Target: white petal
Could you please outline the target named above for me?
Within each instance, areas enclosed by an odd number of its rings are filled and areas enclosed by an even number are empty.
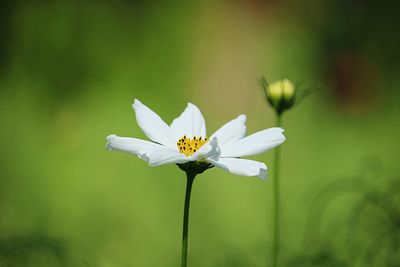
[[[267,175],[267,167],[264,163],[252,160],[245,159],[229,158],[219,158],[217,161],[208,159],[210,163],[231,173],[244,176],[256,176],[262,179],[266,179]]]
[[[221,157],[238,157],[254,155],[261,153],[269,149],[271,149],[281,144],[285,141],[285,136],[282,134],[284,129],[275,127],[277,128],[272,128],[263,130],[255,133],[246,137],[235,142],[232,142],[224,146],[221,146]]]
[[[150,166],[156,166],[164,164],[173,163],[183,163],[189,160],[182,154],[177,151],[152,142],[135,138],[123,137],[119,137],[115,135],[109,135],[107,138],[107,149],[112,150],[116,150],[125,152],[130,153],[136,155],[143,160],[148,162]]]
[[[185,135],[190,138],[196,136],[206,137],[206,125],[203,116],[197,106],[193,104],[189,103],[185,109],[179,117],[173,120],[170,127],[175,135],[176,141],[180,138]]]
[[[135,111],[137,122],[139,126],[149,139],[153,141],[161,144],[168,147],[177,149],[176,144],[177,139],[174,137],[172,132],[168,125],[153,111],[139,101],[136,98],[132,106]]]
[[[114,150],[121,151],[133,154],[139,156],[141,151],[145,149],[148,149],[161,147],[161,145],[148,141],[140,139],[134,138],[124,137],[120,137],[116,135],[110,135],[106,138],[107,142],[106,147],[109,150]]]
[[[218,129],[210,138],[217,137],[219,142],[219,146],[221,146],[221,147],[225,145],[243,138],[245,136],[246,132],[246,126],[245,124],[246,120],[246,116],[242,114],[237,117],[237,118],[230,121]]]
[[[216,159],[218,159],[221,152],[220,153],[220,149],[218,145],[218,139],[214,137],[213,139],[212,139],[201,147],[200,148],[199,150],[189,157],[187,158],[191,161],[201,160],[209,158]]]
[[[189,159],[184,155],[176,150],[171,149],[166,147],[160,147],[162,148],[144,150],[141,156],[144,160],[148,161],[149,165],[152,166],[157,166],[166,164],[177,163],[184,163],[189,161]]]

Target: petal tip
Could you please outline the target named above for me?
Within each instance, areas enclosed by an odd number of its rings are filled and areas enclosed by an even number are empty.
[[[283,143],[286,139],[286,137],[283,133],[286,131],[282,128],[278,128],[280,129],[281,139],[282,137],[282,141]]]
[[[281,127],[272,127],[268,129],[271,129],[269,130],[277,131],[281,132],[281,133],[285,131],[286,130]]]
[[[190,102],[188,102],[187,107],[189,108],[193,108],[198,110],[199,111],[201,110],[197,107],[198,106]]]
[[[135,109],[142,105],[143,105],[141,101],[136,98],[135,97],[133,104],[132,102],[132,107]]]
[[[263,169],[265,168],[260,168],[259,174],[256,176],[263,180],[266,180],[268,176],[268,173],[267,168]]]
[[[283,140],[282,141],[283,143],[286,139],[285,135],[283,134],[285,131],[286,130],[280,127],[272,127],[274,128],[270,128],[277,132],[279,132],[279,138]]]
[[[248,117],[244,114],[240,114],[242,115],[239,115],[237,119],[242,120],[240,121],[246,122],[247,118]]]
[[[116,138],[118,137],[114,134],[110,134],[112,135],[108,135],[106,138],[106,144],[105,148],[110,151],[113,150],[111,144],[112,141]]]
[[[117,137],[115,134],[111,134],[113,135],[108,135],[106,138],[106,144],[105,149],[106,149],[110,151],[112,150],[111,142]]]
[[[114,134],[110,134],[112,135],[108,135],[106,138],[107,141],[111,141],[110,140],[115,138],[116,137],[118,136]]]
[[[260,161],[259,171],[258,175],[255,175],[259,178],[263,180],[266,180],[268,176],[268,168],[265,163],[261,162]]]

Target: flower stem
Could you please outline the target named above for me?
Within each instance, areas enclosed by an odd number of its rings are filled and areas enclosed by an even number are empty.
[[[192,187],[194,179],[196,175],[192,173],[187,171],[186,174],[187,178],[187,182],[185,198],[184,210],[183,223],[182,247],[182,256],[181,267],[186,267],[187,265],[187,261],[188,241],[188,236],[189,220],[189,216],[190,200]]]
[[[275,149],[274,160],[274,168],[275,176],[273,182],[274,186],[273,187],[273,199],[274,207],[273,211],[274,213],[272,217],[273,222],[273,252],[272,250],[273,267],[277,267],[278,258],[280,245],[280,215],[279,211],[280,207],[280,179],[279,181],[280,172],[279,168],[280,162],[280,145]],[[281,114],[277,112],[276,119],[276,127],[281,127]]]

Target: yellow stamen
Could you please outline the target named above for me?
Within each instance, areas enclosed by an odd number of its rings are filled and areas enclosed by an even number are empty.
[[[189,138],[185,135],[177,141],[177,146],[180,152],[186,156],[190,156],[200,149],[199,148],[209,141],[208,140],[207,138],[199,137],[194,136],[193,138]]]

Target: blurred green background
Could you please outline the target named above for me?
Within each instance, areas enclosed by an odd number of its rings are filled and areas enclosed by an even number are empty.
[[[318,87],[316,91],[283,116],[287,139],[282,148],[282,243],[281,266],[400,266],[400,195],[399,134],[400,126],[397,6],[388,1],[323,0],[297,1],[256,0],[226,1],[64,1],[42,0],[38,1],[6,0],[0,6],[0,259],[0,266],[179,266],[180,260],[183,202],[185,186],[184,173],[172,165],[151,168],[144,162],[128,154],[105,151],[105,137],[109,134],[145,138],[136,124],[131,104],[136,97],[160,114],[169,123],[181,112],[189,101],[199,106],[205,116],[209,135],[224,123],[242,113],[248,115],[248,133],[274,126],[274,113],[267,105],[258,82],[263,74],[269,81],[288,77],[305,88]],[[191,203],[189,266],[270,266],[272,190],[271,181],[235,176],[215,168],[196,178]],[[272,151],[253,158],[272,166]]]

